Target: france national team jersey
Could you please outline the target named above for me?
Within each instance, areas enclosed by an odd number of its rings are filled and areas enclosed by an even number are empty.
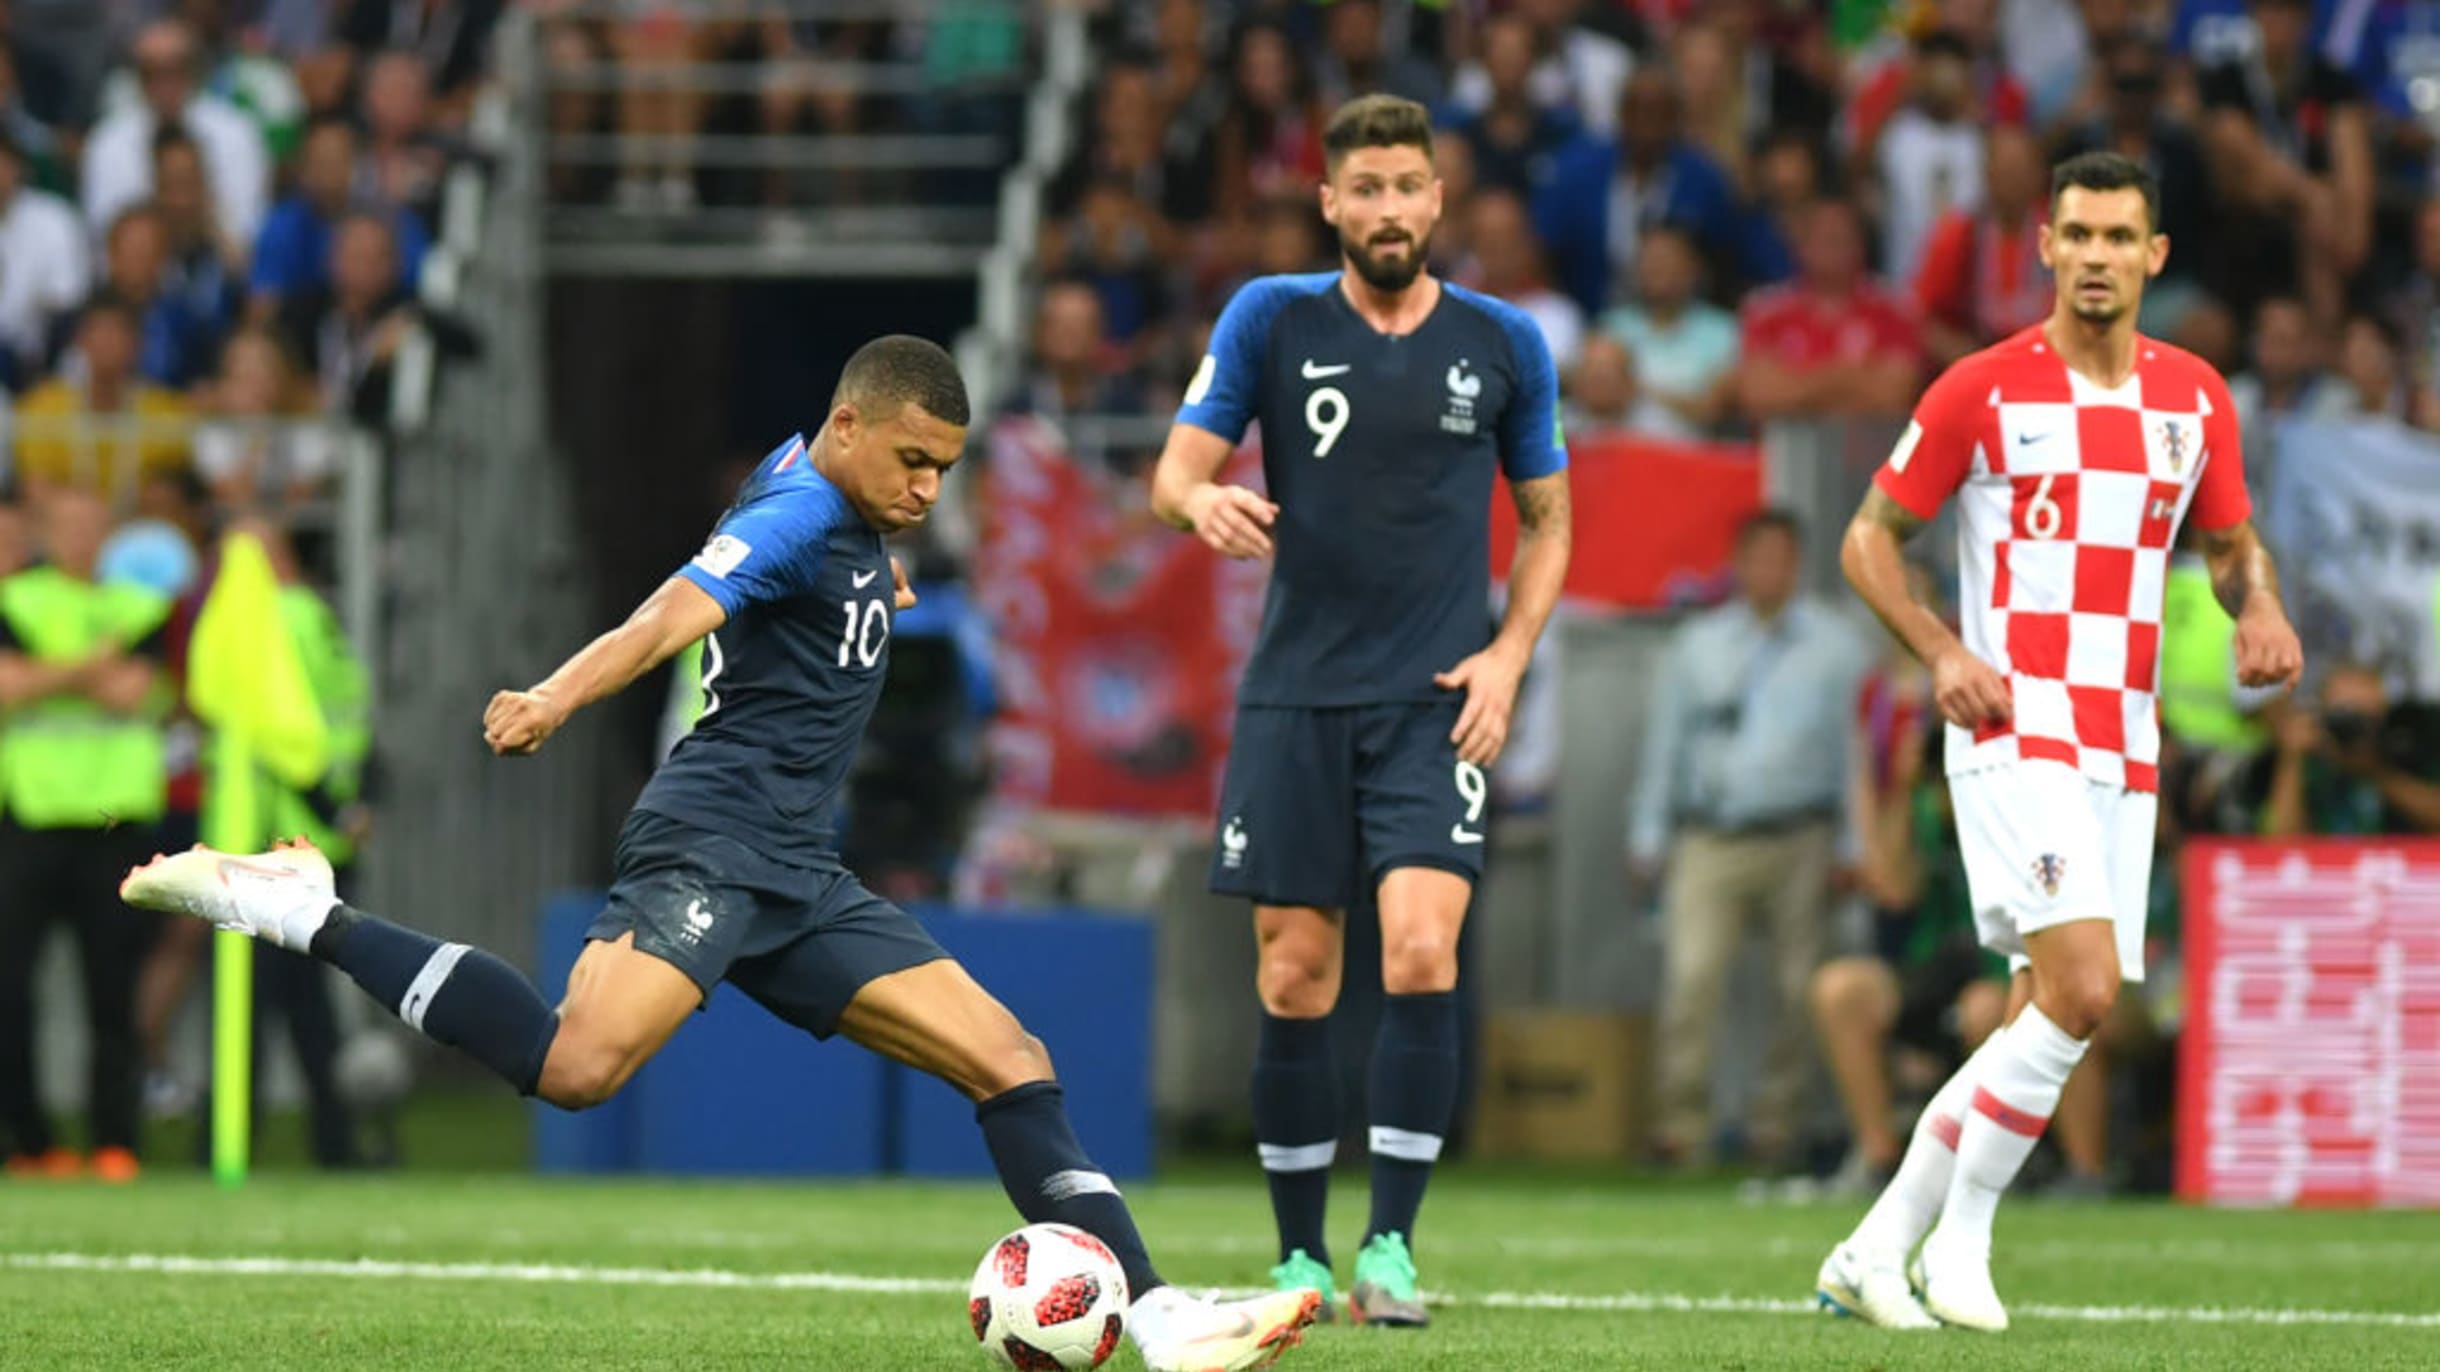
[[[1448,698],[1431,679],[1489,643],[1489,511],[1495,463],[1515,482],[1563,470],[1555,366],[1534,322],[1507,303],[1443,283],[1440,302],[1412,334],[1385,336],[1359,317],[1333,273],[1258,278],[1239,290],[1220,318],[1177,420],[1236,442],[1251,420],[1260,420],[1267,494],[1279,507],[1263,624],[1238,696],[1244,705],[1327,707]]]
[[[728,618],[705,642],[702,660],[703,714],[646,787],[636,806],[736,840],[767,856],[803,866],[836,864],[835,812],[847,773],[884,682],[894,613],[894,581],[881,535],[857,514],[842,492],[813,468],[804,437],[798,435],[764,458],[700,554],[678,572],[720,603]]]

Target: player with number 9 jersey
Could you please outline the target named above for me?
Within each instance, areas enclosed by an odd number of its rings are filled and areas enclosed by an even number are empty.
[[[1331,1283],[1321,1205],[1337,1125],[1323,1020],[1336,1002],[1342,911],[1370,897],[1383,926],[1385,1005],[1371,1094],[1374,1206],[1350,1299],[1357,1316],[1393,1326],[1425,1323],[1406,1240],[1455,1098],[1455,941],[1483,861],[1491,764],[1503,747],[1519,679],[1561,586],[1568,555],[1566,468],[1552,355],[1532,318],[1505,302],[1438,281],[1424,269],[1441,204],[1428,118],[1411,102],[1375,95],[1350,102],[1329,122],[1321,210],[1341,239],[1341,271],[1260,278],[1240,288],[1221,315],[1163,453],[1154,488],[1155,511],[1226,555],[1272,559],[1261,625],[1242,683],[1215,836],[1211,889],[1254,902],[1264,1016],[1254,1111],[1281,1240],[1277,1285]],[[1522,529],[1503,622],[1494,627],[1490,598],[1489,506],[1499,475],[1508,478]],[[1218,473],[1251,424],[1260,424],[1264,493],[1219,483]]]

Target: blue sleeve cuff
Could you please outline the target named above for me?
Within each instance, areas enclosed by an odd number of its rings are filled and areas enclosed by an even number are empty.
[[[690,562],[677,569],[676,575],[690,581],[713,599],[721,608],[725,617],[734,618],[743,607],[743,600],[736,587]]]

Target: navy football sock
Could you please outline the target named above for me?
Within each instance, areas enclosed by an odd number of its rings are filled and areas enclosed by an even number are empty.
[[[1065,1113],[1062,1088],[1055,1080],[1024,1084],[977,1103],[975,1112],[1007,1194],[1027,1223],[1064,1223],[1096,1236],[1111,1249],[1124,1270],[1132,1300],[1164,1284],[1155,1271],[1130,1212],[1114,1183],[1088,1159]]]
[[[526,1095],[534,1095],[559,1021],[555,1010],[523,975],[492,954],[465,944],[446,943],[341,904],[333,909],[311,944],[312,955],[345,971],[358,985],[407,1024],[437,1042],[462,1050]]]
[[[1372,1209],[1365,1241],[1384,1233],[1401,1233],[1411,1247],[1416,1216],[1455,1107],[1458,1084],[1457,1006],[1453,992],[1386,996],[1369,1073],[1370,1148],[1372,1157]]]
[[[1253,1118],[1277,1226],[1281,1261],[1298,1248],[1326,1267],[1330,1262],[1324,1233],[1329,1184],[1340,1128],[1340,1100],[1328,1018],[1289,1019],[1264,1011],[1252,1084]]]

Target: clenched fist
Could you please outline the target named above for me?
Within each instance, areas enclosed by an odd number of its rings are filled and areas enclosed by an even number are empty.
[[[484,715],[485,741],[497,756],[514,756],[532,754],[566,721],[567,713],[546,694],[536,691],[499,691],[492,699]]]

